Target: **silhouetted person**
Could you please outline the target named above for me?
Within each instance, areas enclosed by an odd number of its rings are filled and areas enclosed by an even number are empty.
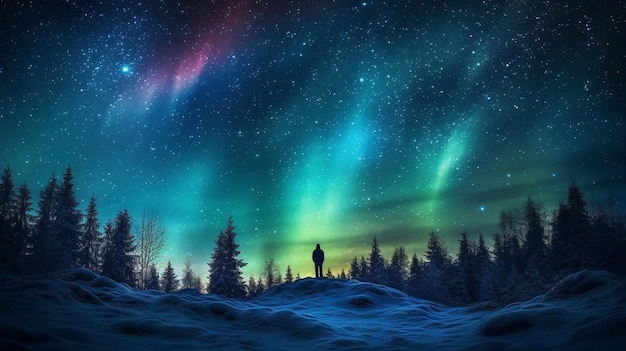
[[[315,265],[315,272],[316,278],[321,277],[323,277],[322,265],[324,260],[324,251],[320,248],[320,244],[318,243],[315,250],[313,251],[312,255],[312,259]]]

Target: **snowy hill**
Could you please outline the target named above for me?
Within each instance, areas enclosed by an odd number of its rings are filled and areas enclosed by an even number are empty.
[[[585,271],[567,277],[546,294],[528,301],[494,309],[488,305],[453,308],[410,297],[396,290],[377,285],[355,281],[316,279],[308,278],[277,287],[252,300],[226,299],[189,290],[168,294],[155,291],[135,291],[90,271],[79,269],[64,272],[49,278],[0,277],[0,350],[183,350],[244,349],[292,350],[296,349],[457,350],[619,350],[626,341],[626,280],[609,273]]]

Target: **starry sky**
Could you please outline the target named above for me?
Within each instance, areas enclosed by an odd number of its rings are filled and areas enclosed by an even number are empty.
[[[216,237],[232,214],[248,276],[260,274],[267,258],[274,258],[283,272],[288,264],[303,276],[313,275],[311,252],[319,241],[334,273],[347,269],[353,257],[367,254],[376,235],[387,258],[398,245],[422,256],[430,230],[438,231],[453,254],[462,230],[475,239],[480,232],[491,241],[502,210],[521,209],[529,196],[549,210],[567,198],[567,187],[575,180],[590,203],[626,210],[626,157],[625,144],[626,6],[624,1],[249,1],[18,1],[0,4],[0,160],[11,167],[16,185],[28,183],[35,201],[52,173],[61,175],[68,164],[73,168],[77,196],[84,211],[92,194],[96,196],[102,224],[127,207],[137,227],[143,210],[156,212],[165,224],[168,240],[160,267],[169,259],[180,272],[187,256],[206,283],[207,267]]]

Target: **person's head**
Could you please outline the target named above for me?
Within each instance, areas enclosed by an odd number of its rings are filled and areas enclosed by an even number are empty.
[[[320,243],[316,244],[316,249],[320,249],[320,244],[318,244]]]

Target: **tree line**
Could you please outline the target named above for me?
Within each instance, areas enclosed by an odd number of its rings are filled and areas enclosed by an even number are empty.
[[[16,192],[10,167],[6,166],[0,177],[0,273],[11,274],[46,274],[65,269],[84,267],[116,281],[138,289],[154,289],[169,292],[181,289],[190,289],[232,297],[256,296],[268,288],[284,282],[273,260],[268,260],[264,282],[262,276],[256,281],[251,275],[248,286],[243,282],[241,269],[247,265],[239,257],[239,246],[236,242],[232,216],[228,219],[227,226],[217,237],[209,265],[208,283],[204,285],[201,278],[193,271],[191,261],[187,258],[180,280],[169,260],[162,273],[158,272],[156,265],[166,240],[165,227],[156,214],[142,214],[137,235],[132,232],[132,218],[127,209],[121,210],[114,219],[106,222],[102,231],[95,196],[91,197],[84,215],[78,208],[73,182],[74,177],[70,165],[66,168],[61,181],[53,174],[40,194],[36,214],[32,216],[33,206],[31,193],[25,182]],[[285,281],[294,281],[289,268]]]
[[[377,238],[373,238],[369,256],[354,257],[347,273],[343,270],[335,276],[328,267],[326,278],[354,279],[390,286],[417,297],[452,304],[467,304],[482,301],[510,302],[528,299],[544,292],[563,276],[584,269],[606,270],[626,275],[626,227],[620,212],[588,207],[577,185],[573,182],[568,189],[567,199],[553,211],[545,211],[529,197],[522,210],[502,211],[492,245],[487,245],[481,234],[475,242],[463,231],[460,236],[458,253],[453,257],[436,231],[430,233],[426,252],[420,259],[415,252],[410,259],[403,246],[396,247],[390,259],[383,256]],[[95,196],[91,197],[84,216],[79,210],[74,191],[72,169],[68,166],[60,181],[53,175],[40,194],[36,216],[30,215],[33,209],[30,191],[25,183],[15,192],[10,167],[4,168],[0,181],[0,272],[16,274],[44,274],[67,268],[84,267],[137,289],[156,289],[169,292],[184,288],[231,297],[253,297],[274,286],[299,279],[288,265],[284,277],[274,259],[266,260],[264,270],[257,280],[252,275],[246,284],[241,271],[247,264],[241,259],[232,216],[228,219],[226,228],[218,233],[208,267],[207,285],[191,268],[191,261],[187,259],[180,280],[169,261],[161,274],[157,271],[156,264],[166,240],[164,225],[155,214],[142,214],[137,237],[131,232],[132,218],[125,208],[114,219],[106,222],[101,233]]]
[[[403,247],[396,247],[390,260],[383,257],[376,237],[372,243],[372,248],[368,257],[354,258],[350,266],[349,278],[391,286],[416,297],[452,304],[465,304],[487,301],[506,303],[525,300],[544,293],[566,275],[585,269],[611,271],[622,275],[626,274],[626,228],[621,214],[604,209],[589,209],[577,184],[572,183],[568,190],[567,200],[560,203],[557,209],[552,212],[544,211],[529,197],[522,210],[502,211],[492,247],[486,244],[482,235],[478,235],[478,241],[469,240],[466,232],[461,232],[458,252],[454,258],[436,232],[431,231],[424,258],[418,258],[415,252],[410,260]]]

